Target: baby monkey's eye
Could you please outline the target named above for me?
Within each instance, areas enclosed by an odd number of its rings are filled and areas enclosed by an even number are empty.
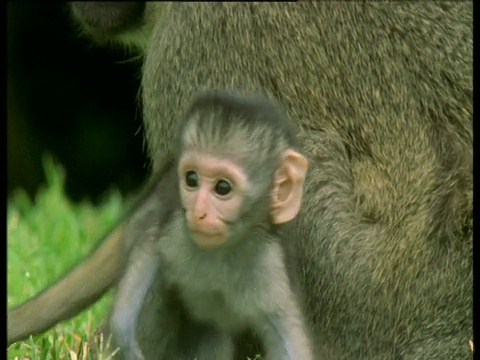
[[[189,171],[186,173],[185,180],[188,187],[194,188],[198,186],[198,174],[194,171]]]
[[[228,181],[224,179],[222,179],[218,181],[215,186],[215,192],[219,195],[224,196],[228,194],[232,191],[232,184]]]

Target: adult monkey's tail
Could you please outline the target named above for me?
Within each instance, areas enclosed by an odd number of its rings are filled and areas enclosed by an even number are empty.
[[[111,231],[90,256],[72,269],[67,275],[32,299],[16,307],[8,312],[7,325],[8,345],[32,335],[40,334],[59,322],[71,318],[95,302],[109,289],[114,285],[119,278],[123,270],[123,266],[126,262],[129,252],[123,238],[125,227],[122,223]]]
[[[158,214],[160,222],[167,217],[170,210],[170,205],[161,199],[160,195],[168,190],[175,172],[171,161],[167,161],[162,169],[150,177],[150,181],[141,192],[140,196],[114,229],[102,240],[97,248],[84,260],[78,264],[62,278],[35,297],[9,311],[7,321],[7,341],[8,345],[32,335],[40,334],[59,322],[73,317],[94,303],[118,282],[124,271],[130,252],[137,243],[136,228],[141,228],[146,225],[142,223],[151,209],[162,209]]]

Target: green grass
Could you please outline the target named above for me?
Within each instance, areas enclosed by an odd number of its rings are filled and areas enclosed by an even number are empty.
[[[100,205],[95,206],[88,202],[77,204],[70,202],[64,191],[65,175],[61,167],[47,156],[44,162],[47,184],[32,200],[22,189],[14,193],[8,204],[7,214],[8,268],[8,309],[19,304],[33,296],[54,282],[88,253],[109,229],[113,227],[125,208],[125,202],[118,192],[112,191]],[[32,337],[26,341],[14,344],[8,348],[8,359],[90,359],[91,354],[85,346],[106,315],[111,301],[111,295],[105,297],[88,310],[71,320],[63,322],[41,336]]]

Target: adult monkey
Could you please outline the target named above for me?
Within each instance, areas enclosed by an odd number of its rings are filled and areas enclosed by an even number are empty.
[[[309,311],[325,349],[326,358],[467,358],[472,327],[472,109],[472,2],[442,3],[425,2],[403,3],[301,2],[297,3],[148,3],[144,4],[74,3],[73,11],[88,33],[97,41],[114,40],[135,44],[145,55],[142,88],[146,135],[154,169],[162,168],[172,146],[174,123],[194,93],[202,88],[240,89],[244,92],[263,92],[278,99],[305,132],[305,152],[311,160],[312,170],[307,180],[303,214],[290,227],[301,257],[300,271],[307,292]],[[41,299],[54,299],[60,286],[72,287],[67,278],[9,316],[9,343],[12,329],[44,305],[43,311],[53,316],[56,304]],[[154,297],[145,304],[140,320],[139,332],[143,332],[142,350],[148,353],[148,343],[155,337]],[[110,284],[118,272],[113,273],[104,280]],[[29,332],[34,326],[24,322],[24,330]],[[89,277],[79,266],[75,273]],[[82,303],[84,307],[94,300],[93,296]],[[36,329],[54,324],[47,321]],[[104,289],[94,289],[97,297]],[[64,311],[63,317],[75,315]]]

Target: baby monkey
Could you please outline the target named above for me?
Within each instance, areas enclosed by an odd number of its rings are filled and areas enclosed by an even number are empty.
[[[313,358],[308,332],[304,322],[299,298],[292,288],[283,241],[290,241],[279,236],[278,225],[294,219],[300,210],[308,162],[296,149],[296,137],[288,122],[268,100],[217,91],[203,93],[195,98],[180,125],[175,159],[176,173],[172,177],[175,183],[165,196],[172,197],[172,212],[168,220],[153,219],[151,227],[141,229],[140,236],[146,236],[146,245],[133,252],[117,296],[110,324],[116,342],[124,359],[144,359],[137,337],[136,323],[143,303],[149,291],[167,297],[173,292],[177,295],[174,307],[181,307],[193,323],[208,325],[193,344],[181,338],[173,353],[169,345],[155,355],[161,359],[232,359],[234,355],[234,337],[244,331],[251,331],[261,342],[268,360],[308,360]],[[164,339],[159,339],[159,343],[165,343],[175,329],[166,328],[160,331]],[[165,307],[160,316],[175,312],[173,308]]]

